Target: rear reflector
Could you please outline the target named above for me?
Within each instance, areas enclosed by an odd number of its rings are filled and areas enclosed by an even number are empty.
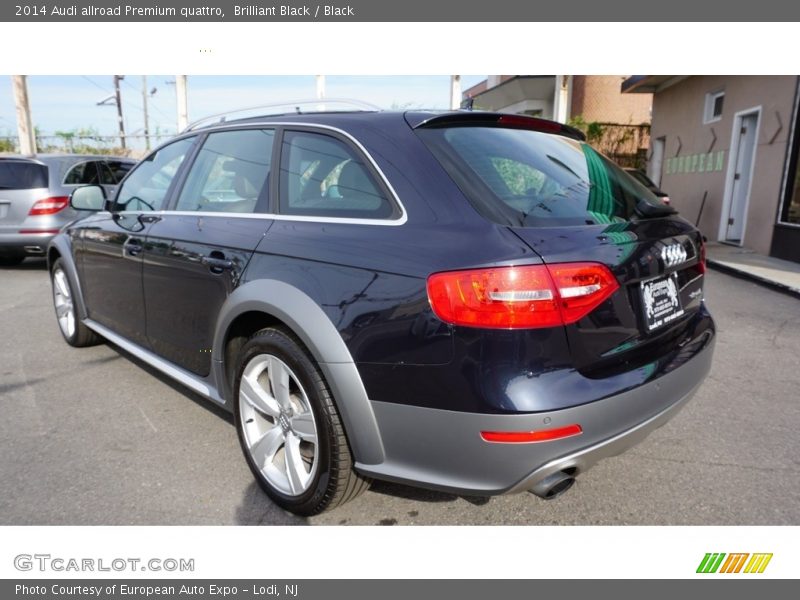
[[[552,429],[523,432],[504,432],[482,431],[480,436],[484,441],[496,443],[532,443],[552,441],[578,435],[582,433],[582,429],[580,425],[576,424],[566,426]]]
[[[565,263],[550,265],[531,265],[446,272],[430,275],[427,284],[429,301],[434,312],[442,321],[452,324],[472,327],[505,329],[553,327],[573,323],[587,315],[619,288],[619,284],[605,265],[594,263]]]
[[[18,231],[21,234],[52,234],[50,235],[58,234],[60,230],[58,229],[22,229]]]
[[[56,197],[51,197],[40,200],[33,205],[29,212],[29,216],[48,215],[57,213],[66,208],[69,204],[69,198],[66,196],[60,196]]]

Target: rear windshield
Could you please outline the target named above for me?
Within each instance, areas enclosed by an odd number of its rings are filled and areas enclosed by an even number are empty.
[[[631,220],[638,202],[643,200],[654,205],[662,204],[653,193],[587,144],[569,138],[528,130],[493,127],[459,127],[418,129],[417,132],[475,207],[487,217],[499,223],[521,226],[546,226],[613,223]]]
[[[46,166],[36,163],[20,161],[10,161],[0,160],[0,190],[17,190],[26,189],[45,188],[49,187],[48,182],[48,170]]]
[[[626,169],[626,173],[650,189],[657,187],[649,178],[646,174],[641,171],[636,169],[630,170]]]

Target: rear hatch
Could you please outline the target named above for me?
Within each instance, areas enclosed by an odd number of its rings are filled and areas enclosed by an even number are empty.
[[[701,309],[703,268],[701,257],[701,240],[698,233],[682,219],[664,218],[658,220],[631,222],[625,224],[591,225],[569,228],[545,228],[536,230],[517,227],[511,229],[549,264],[582,261],[599,262],[609,267],[621,286],[616,292],[584,318],[565,327],[575,366],[587,375],[605,376],[616,371],[642,366],[676,349],[684,343],[691,328],[692,318]]]
[[[2,158],[0,162],[0,232],[16,233],[19,227],[27,217],[32,206],[38,200],[48,196],[48,167],[40,163],[24,159]]]
[[[580,139],[580,133],[557,124],[531,118],[494,116],[494,122],[482,118],[457,122],[453,118],[429,121],[416,130],[475,207],[485,217],[509,228],[549,265],[592,262],[604,264],[615,277],[620,287],[586,316],[564,326],[574,366],[587,376],[601,377],[647,364],[685,344],[701,304],[704,266],[702,240],[698,231],[639,183]]]

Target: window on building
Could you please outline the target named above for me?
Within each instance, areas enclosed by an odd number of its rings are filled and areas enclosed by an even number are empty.
[[[724,91],[715,91],[717,92],[706,93],[704,113],[704,123],[712,123],[720,120],[722,116],[725,95]]]

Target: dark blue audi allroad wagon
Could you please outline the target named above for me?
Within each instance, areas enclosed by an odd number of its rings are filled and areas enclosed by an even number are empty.
[[[488,495],[530,491],[544,499],[560,495],[594,462],[619,453],[671,418],[692,396],[710,369],[716,329],[703,301],[704,245],[699,232],[630,176],[584,142],[581,132],[558,123],[515,115],[480,112],[369,111],[297,112],[221,121],[190,128],[139,162],[109,199],[98,185],[75,189],[70,204],[87,215],[60,233],[47,249],[56,315],[64,339],[74,347],[108,340],[233,413],[244,456],[262,488],[279,506],[305,516],[332,508],[360,494],[374,478],[463,494]]]

